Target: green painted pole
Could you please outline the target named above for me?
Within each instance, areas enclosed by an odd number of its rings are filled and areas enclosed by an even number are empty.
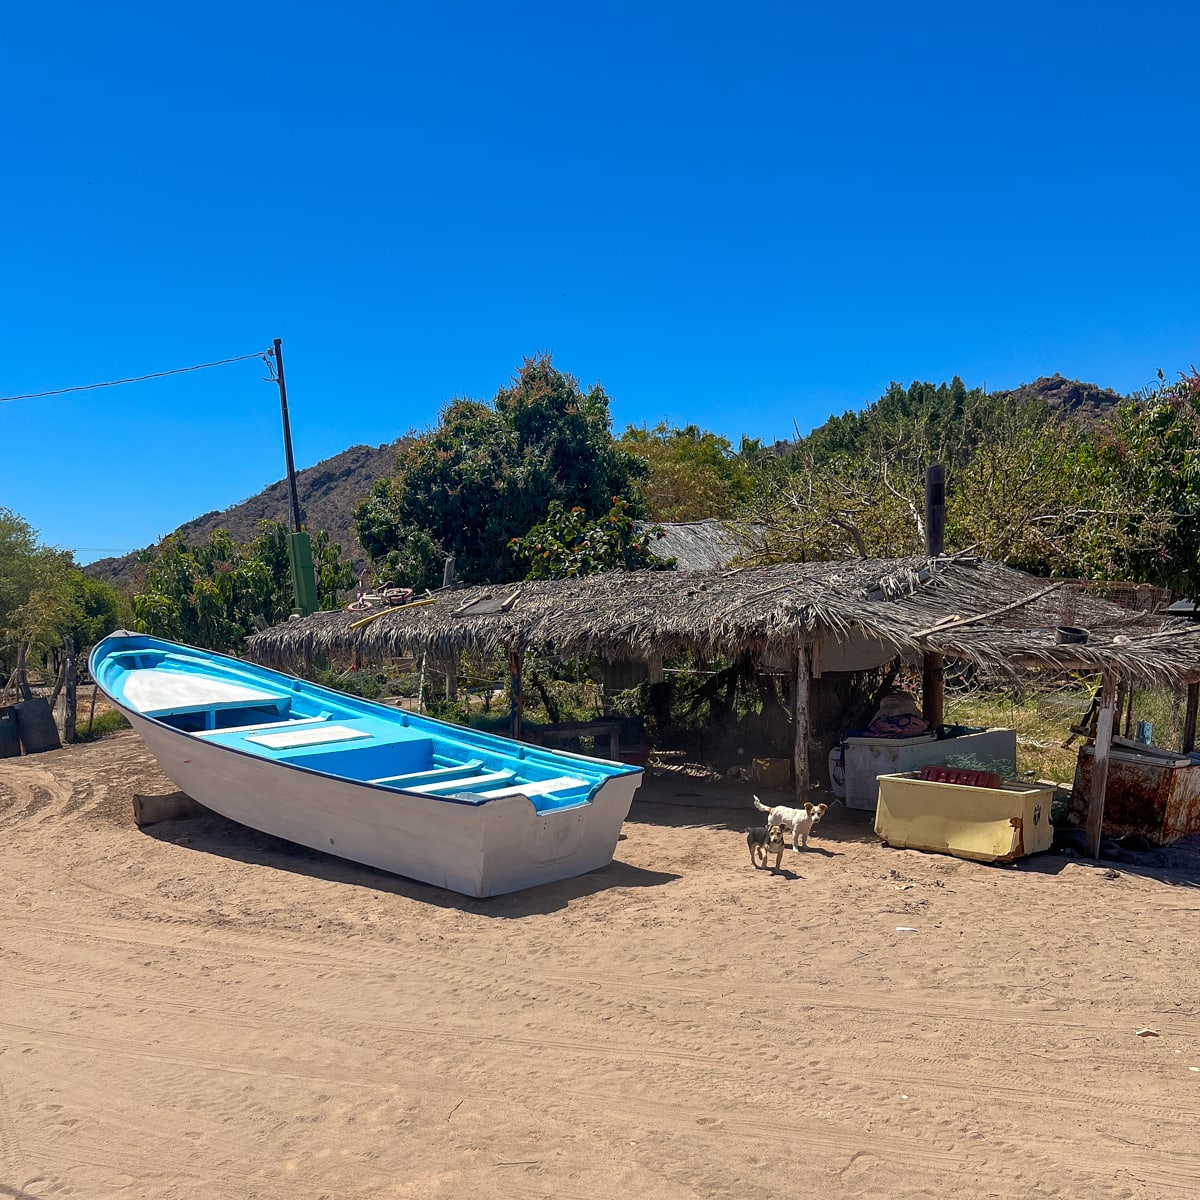
[[[288,538],[288,553],[295,600],[294,614],[303,617],[319,610],[318,590],[309,535],[303,530],[292,447],[281,339],[276,338],[273,343],[276,377],[280,395],[281,413],[292,524],[292,530]]]

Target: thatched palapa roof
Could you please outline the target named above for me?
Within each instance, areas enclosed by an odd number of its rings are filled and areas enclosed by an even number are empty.
[[[719,570],[728,566],[737,555],[745,549],[741,540],[728,524],[715,518],[686,522],[641,522],[637,527],[641,533],[654,528],[661,530],[662,536],[651,539],[650,549],[654,556],[662,560],[675,559],[675,570],[691,572]]]
[[[387,610],[322,612],[248,637],[247,653],[257,661],[287,668],[351,654],[366,662],[416,653],[449,663],[465,650],[535,650],[615,661],[677,655],[788,657],[801,645],[813,646],[817,670],[847,670],[877,665],[899,653],[937,652],[996,673],[1108,670],[1149,683],[1200,681],[1200,625],[1164,620],[1157,588],[1106,600],[1074,584],[1040,579],[987,560],[958,556],[778,565],[737,570],[617,572],[565,580],[442,590],[427,603]],[[1055,630],[1064,624],[1088,629],[1086,644],[1057,644]]]

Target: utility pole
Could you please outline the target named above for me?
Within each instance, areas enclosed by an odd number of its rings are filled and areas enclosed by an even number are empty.
[[[302,524],[297,491],[290,427],[281,339],[275,338],[273,345],[277,381],[280,397],[282,423],[291,509],[293,533],[300,533]]]
[[[273,343],[276,377],[280,395],[281,412],[293,532],[288,537],[288,550],[295,600],[294,615],[305,617],[319,609],[318,589],[309,536],[302,526],[292,447],[281,339],[276,338]]]

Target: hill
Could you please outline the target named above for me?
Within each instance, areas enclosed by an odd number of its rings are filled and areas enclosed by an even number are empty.
[[[297,473],[298,494],[308,529],[314,533],[324,529],[354,562],[356,571],[366,564],[366,556],[353,531],[352,510],[357,501],[367,495],[376,480],[393,472],[396,456],[405,439],[377,447],[355,446]],[[239,541],[250,541],[258,532],[257,521],[269,518],[290,525],[290,507],[286,480],[279,480],[257,495],[227,509],[208,513],[183,525],[176,531],[192,544],[201,542],[221,527]],[[1091,426],[1125,398],[1110,390],[1053,374],[1014,389],[989,393],[989,400],[1015,402],[1039,396],[1065,416]],[[85,572],[127,590],[136,580],[137,553],[115,558],[100,559],[84,568]],[[795,443],[777,442],[772,448],[776,454],[785,454]]]
[[[1043,399],[1052,409],[1090,426],[1109,413],[1126,398],[1111,390],[1093,384],[1067,379],[1057,373],[1051,376],[1043,376],[1029,384],[1023,384],[1014,389],[989,393],[992,398],[1007,399],[1017,402],[1035,398]]]
[[[366,564],[366,556],[353,531],[352,512],[356,503],[367,495],[375,481],[394,472],[397,453],[405,439],[376,447],[354,446],[297,473],[297,493],[307,529],[314,533],[324,530],[355,563],[356,570]],[[290,501],[286,479],[281,479],[251,498],[224,510],[209,512],[181,526],[176,531],[190,544],[200,544],[218,529],[226,529],[237,541],[246,542],[257,536],[259,520],[275,520],[290,526]],[[100,559],[83,568],[85,573],[124,589],[135,581],[137,566],[137,552],[125,556]]]

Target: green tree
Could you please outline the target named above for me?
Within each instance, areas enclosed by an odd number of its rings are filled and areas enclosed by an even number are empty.
[[[14,614],[27,603],[36,583],[38,558],[46,551],[38,543],[35,531],[24,519],[10,510],[0,508],[0,640],[0,666],[10,669],[15,658],[15,646],[18,636],[13,626]]]
[[[112,584],[88,576],[80,570],[72,573],[70,583],[74,593],[74,620],[66,631],[72,636],[79,651],[92,647],[110,633],[132,619],[131,605]]]
[[[651,549],[652,542],[664,534],[657,525],[639,533],[626,501],[614,496],[612,506],[601,518],[591,520],[579,505],[567,511],[559,501],[552,501],[545,521],[520,538],[513,538],[509,546],[514,559],[526,569],[525,578],[530,580],[573,577],[614,570],[671,569],[675,560],[656,558]]]
[[[1160,387],[1121,406],[1101,434],[1092,458],[1105,501],[1094,520],[1084,565],[1094,572],[1172,588],[1178,594],[1200,597],[1200,376],[1194,367],[1169,384],[1160,370]]]
[[[629,426],[619,441],[623,447],[646,464],[647,476],[641,487],[652,519],[660,521],[689,521],[732,516],[755,491],[756,477],[752,468],[727,439],[692,424],[680,429],[661,421],[655,428]],[[757,449],[757,444],[744,441],[742,446]]]
[[[6,674],[31,651],[57,651],[66,635],[72,635],[80,651],[116,626],[120,605],[115,591],[107,585],[87,579],[76,566],[72,554],[39,544],[36,533],[24,519],[7,509],[0,509],[0,673]]]
[[[285,527],[274,521],[261,521],[259,534],[250,544],[238,544],[225,530],[218,530],[199,546],[187,546],[179,535],[172,535],[146,556],[147,569],[141,592],[133,596],[133,610],[142,630],[172,640],[217,650],[231,649],[262,624],[272,625],[287,619],[294,602]],[[353,586],[352,565],[340,558],[340,548],[322,530],[312,538],[314,564],[318,575],[318,597],[323,609],[337,607],[338,593]]]
[[[937,462],[945,466],[947,505],[945,544],[947,551],[967,550],[1036,572],[1075,571],[1086,556],[1098,516],[1120,499],[1111,488],[1103,495],[1083,432],[1038,399],[1015,405],[990,398],[979,389],[967,390],[957,378],[950,385],[914,384],[907,390],[894,383],[880,400],[861,413],[836,418],[795,445],[787,461],[788,473],[767,491],[753,515],[751,534],[759,545],[758,561],[885,557],[924,553],[924,484],[926,469]]]
[[[509,387],[500,389],[491,404],[464,398],[453,401],[442,411],[438,425],[401,451],[395,478],[380,481],[354,511],[355,529],[363,546],[376,564],[394,554],[417,570],[433,556],[454,554],[458,578],[471,582],[512,580],[518,572],[508,545],[545,518],[552,501],[582,508],[591,519],[607,512],[613,495],[629,499],[637,517],[643,514],[635,489],[645,475],[645,466],[612,439],[608,397],[599,384],[584,392],[574,378],[555,369],[548,355],[526,359]],[[411,586],[422,581],[406,577],[395,582]]]

